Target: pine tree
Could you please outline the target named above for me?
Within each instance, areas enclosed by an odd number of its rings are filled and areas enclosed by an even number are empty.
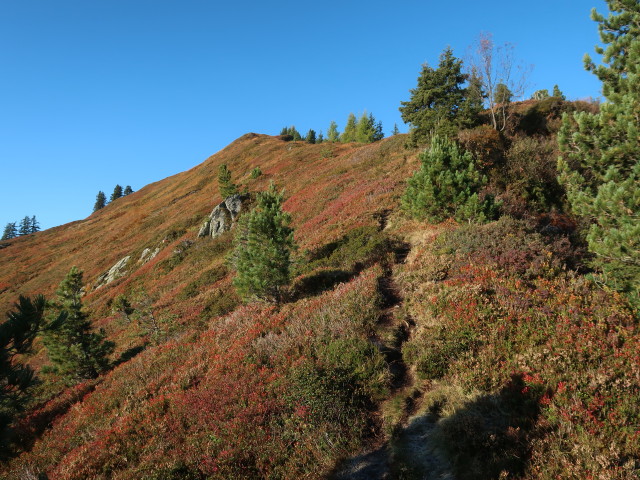
[[[340,136],[340,142],[345,143],[356,142],[357,126],[355,114],[350,113],[348,117],[347,122],[345,128],[343,132]]]
[[[336,142],[340,139],[340,134],[338,130],[337,125],[335,121],[331,121],[329,128],[327,132],[327,141],[332,142]]]
[[[323,143],[324,142],[324,138],[322,130],[319,131],[316,141],[317,144]]]
[[[372,131],[372,143],[383,139],[384,137],[383,126],[381,121],[376,122],[373,114],[369,114],[369,124]]]
[[[552,95],[554,97],[559,98],[563,100],[566,100],[566,97],[559,88],[560,87],[556,84],[553,88]]]
[[[302,140],[302,136],[300,134],[297,130],[295,126],[292,125],[288,130],[288,135],[292,136],[294,142],[296,141],[300,141]]]
[[[403,209],[416,218],[425,219],[436,222],[452,217],[460,221],[482,221],[492,218],[495,214],[495,205],[491,197],[480,198],[480,190],[486,183],[486,178],[482,176],[469,152],[462,151],[454,141],[436,135],[432,138],[431,147],[420,155],[421,166],[418,172],[408,179],[408,186],[401,199]]]
[[[280,136],[285,136],[289,134],[289,128],[285,126],[285,127],[282,128],[280,132]]]
[[[40,226],[38,221],[37,220],[35,215],[31,217],[31,228],[30,233],[35,233],[39,231],[40,231]]]
[[[459,110],[465,99],[465,91],[462,86],[466,79],[466,75],[461,72],[462,61],[453,56],[452,49],[448,48],[441,54],[438,69],[433,69],[424,63],[416,88],[410,90],[411,96],[410,100],[406,102],[401,102],[400,112],[404,122],[411,124],[410,141],[414,144],[425,144],[433,133],[440,133],[446,135],[451,135],[456,132],[460,124],[458,116]]]
[[[114,190],[112,194],[111,193],[110,202],[112,202],[120,198],[123,196],[123,191],[122,187],[118,184],[114,187]]]
[[[400,134],[400,132],[398,128],[397,123],[394,123],[394,127],[391,134],[393,136]]]
[[[305,138],[305,141],[310,144],[315,144],[316,142],[316,134],[314,130],[310,129],[307,134]]]
[[[373,140],[373,136],[374,132],[370,121],[365,111],[360,117],[357,123],[356,128],[355,137],[355,141],[362,143],[371,143]]]
[[[30,352],[32,344],[42,325],[46,302],[42,295],[37,295],[33,301],[28,297],[20,296],[18,301],[14,306],[14,310],[7,313],[7,320],[0,325],[0,447],[0,459],[10,452],[8,446],[3,444],[6,437],[5,432],[15,415],[21,411],[29,397],[29,390],[33,386],[35,377],[32,369],[18,360],[19,356]]]
[[[93,212],[95,212],[105,207],[106,205],[106,196],[104,192],[100,191],[99,191],[96,197],[96,200],[93,208]]]
[[[465,97],[460,108],[459,117],[461,126],[469,128],[476,126],[480,123],[479,116],[484,109],[485,93],[483,88],[482,79],[475,68],[472,68],[467,80],[467,85],[465,89]]]
[[[26,216],[21,220],[19,230],[18,232],[20,236],[27,235],[32,232],[31,231],[31,218],[28,216]]]
[[[125,197],[126,196],[129,195],[134,192],[131,186],[129,185],[128,184],[125,188],[123,193]]]
[[[257,299],[279,302],[282,298],[282,287],[290,282],[291,253],[294,248],[293,230],[289,225],[291,220],[289,214],[282,211],[283,194],[277,192],[275,186],[271,184],[269,190],[258,195],[256,208],[240,218],[236,232],[233,251],[230,260],[237,273],[233,282],[239,294],[246,300]]]
[[[82,304],[81,298],[83,290],[83,273],[73,266],[60,285],[56,293],[58,298],[54,305],[57,311],[64,315],[63,319],[58,318],[49,322],[43,338],[50,359],[60,374],[73,379],[95,378],[109,367],[108,355],[114,351],[114,343],[106,340],[104,331],[92,332],[91,324],[88,319],[88,315]]]
[[[11,222],[6,225],[1,239],[6,240],[14,238],[18,236],[18,232],[17,227],[15,222]]]
[[[218,176],[219,190],[222,198],[225,199],[230,196],[238,193],[238,188],[236,184],[232,183],[231,179],[232,175],[226,164],[219,165]]]
[[[603,274],[604,281],[616,290],[626,293],[636,309],[640,310],[640,123],[638,119],[640,114],[640,3],[634,0],[607,0],[610,12],[607,18],[593,10],[592,19],[599,23],[600,38],[605,47],[596,47],[596,52],[602,56],[602,65],[596,65],[587,54],[585,58],[586,69],[594,73],[603,83],[603,93],[606,99],[597,114],[582,112],[564,118],[558,137],[562,156],[559,161],[560,181],[565,185],[572,212],[591,220],[586,237],[589,249],[595,255],[594,264]]]

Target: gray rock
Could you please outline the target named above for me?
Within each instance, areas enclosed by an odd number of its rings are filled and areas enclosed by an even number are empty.
[[[246,195],[236,194],[226,198],[223,202],[216,206],[200,228],[198,235],[200,237],[210,236],[214,238],[231,229],[233,224],[243,209],[243,205],[249,196]]]
[[[106,272],[100,275],[96,281],[96,285],[94,288],[94,290],[106,285],[114,281],[119,278],[123,277],[126,273],[126,267],[131,257],[127,256],[120,260]]]
[[[160,247],[157,247],[156,249],[152,251],[151,248],[145,248],[142,253],[138,262],[139,263],[145,264],[157,256],[157,254],[161,251]]]

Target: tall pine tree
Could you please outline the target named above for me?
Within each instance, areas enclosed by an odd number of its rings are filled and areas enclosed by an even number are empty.
[[[290,226],[290,215],[282,210],[283,194],[277,192],[275,186],[271,184],[269,190],[258,195],[256,207],[240,218],[236,231],[234,242],[234,250],[230,258],[231,262],[237,273],[233,282],[239,294],[246,300],[257,299],[279,302],[282,297],[282,287],[290,283],[291,252],[295,248],[293,230]]]
[[[335,121],[331,121],[327,133],[327,138],[326,136],[327,141],[332,142],[336,142],[340,139],[340,134],[338,130],[337,125]]]
[[[27,235],[31,233],[31,219],[29,216],[25,216],[20,222],[19,233],[20,236]]]
[[[114,351],[114,343],[105,340],[105,331],[93,332],[87,313],[83,306],[81,298],[83,290],[83,272],[73,266],[59,286],[56,292],[57,300],[54,304],[55,309],[65,317],[61,320],[57,318],[49,323],[43,339],[50,359],[60,374],[72,379],[94,378],[109,367],[108,355]]]
[[[11,222],[6,225],[1,239],[6,240],[11,239],[17,237],[18,233],[18,230],[15,222]]]
[[[122,187],[118,183],[114,188],[114,189],[111,195],[110,200],[111,202],[120,198],[123,196],[123,191]]]
[[[348,117],[347,122],[345,128],[343,132],[340,136],[340,141],[343,143],[347,143],[354,142],[358,139],[356,138],[357,134],[357,126],[356,117],[354,113],[350,113]]]
[[[433,133],[449,135],[454,134],[460,126],[461,118],[457,117],[465,98],[465,91],[463,85],[467,77],[462,71],[462,61],[454,56],[450,47],[441,54],[438,68],[434,69],[424,64],[415,89],[410,90],[411,96],[409,101],[401,102],[400,110],[403,121],[411,125],[410,140],[412,144],[425,144]]]
[[[36,218],[35,214],[34,216],[31,217],[31,228],[30,233],[35,233],[39,231],[40,231],[40,225]]]
[[[96,197],[96,200],[94,204],[93,211],[94,212],[98,211],[100,209],[104,208],[106,205],[106,196],[104,192],[100,191],[99,191]]]
[[[605,282],[615,289],[627,294],[635,308],[640,310],[640,6],[637,0],[607,0],[610,12],[607,18],[593,10],[592,19],[599,23],[600,40],[605,47],[596,47],[596,52],[602,56],[602,64],[596,65],[587,54],[585,58],[586,69],[594,73],[603,83],[603,93],[606,99],[597,115],[584,112],[565,117],[558,137],[562,155],[559,161],[560,181],[565,185],[569,202],[573,211],[589,220],[590,224],[586,237],[589,249],[595,256],[594,265],[601,270]]]

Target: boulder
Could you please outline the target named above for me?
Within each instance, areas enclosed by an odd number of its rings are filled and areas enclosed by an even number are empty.
[[[200,237],[210,236],[214,238],[231,229],[233,224],[242,210],[244,202],[248,199],[248,195],[235,194],[226,198],[223,202],[216,206],[200,228],[198,235]]]
[[[96,281],[96,286],[95,284],[94,290],[99,288],[112,282],[119,278],[123,277],[126,273],[126,267],[131,257],[127,256],[120,260],[114,265],[106,272],[100,275]]]

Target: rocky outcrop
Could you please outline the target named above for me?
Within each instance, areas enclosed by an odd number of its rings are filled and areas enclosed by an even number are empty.
[[[232,226],[243,209],[243,205],[249,197],[246,195],[236,194],[226,198],[223,202],[216,206],[200,228],[198,235],[200,237],[210,236],[214,238],[231,229]]]
[[[145,248],[142,253],[139,260],[138,259],[138,263],[145,264],[157,256],[157,254],[161,251],[160,247],[157,247],[154,251],[150,248]]]
[[[131,257],[127,256],[120,260],[114,265],[106,272],[100,275],[96,281],[95,285],[94,290],[106,285],[114,281],[119,278],[123,277],[126,273],[126,268],[129,261]]]

